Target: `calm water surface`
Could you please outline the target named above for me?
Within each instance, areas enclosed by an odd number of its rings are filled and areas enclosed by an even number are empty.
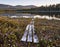
[[[14,14],[4,13],[5,14],[0,14],[0,16],[7,16],[11,18],[36,18],[45,19],[52,20],[52,19],[56,20],[60,20],[60,18],[54,17],[57,15],[50,16],[52,15],[38,15],[25,13],[18,13]],[[58,16],[60,16],[59,14]]]

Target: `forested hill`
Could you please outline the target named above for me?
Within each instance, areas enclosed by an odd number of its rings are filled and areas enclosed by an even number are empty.
[[[45,6],[42,6],[34,9],[34,10],[39,11],[56,11],[54,12],[59,11],[60,13],[60,4],[58,4],[56,5]],[[32,8],[32,10],[33,10],[33,9]]]
[[[49,14],[47,15],[52,14],[56,14],[60,15],[60,4],[55,4],[57,5],[53,4],[54,5],[44,6],[37,7],[32,5],[28,6],[19,6],[21,5],[16,6],[12,7],[14,6],[4,5],[0,5],[3,6],[3,8],[3,9],[0,9],[0,13],[28,13],[41,14]],[[5,6],[7,6],[8,9],[4,9],[7,7],[4,7]],[[1,8],[1,7],[0,6],[0,8]]]
[[[16,10],[16,12],[20,12],[21,14],[21,12],[28,13],[36,14],[45,15],[43,14],[48,15],[60,15],[60,4],[55,4],[57,5],[52,4],[54,5],[44,6],[42,6],[34,8],[28,9]]]
[[[19,11],[31,11],[34,12],[32,11],[36,12],[34,11],[41,12],[51,12],[49,11],[56,12],[60,12],[60,4],[57,4],[55,5],[43,6],[38,7],[29,9],[24,9]]]

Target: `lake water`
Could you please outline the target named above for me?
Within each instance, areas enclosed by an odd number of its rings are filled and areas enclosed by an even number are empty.
[[[45,19],[52,20],[52,19],[56,20],[60,20],[60,18],[54,17],[57,15],[50,16],[52,15],[38,15],[34,14],[22,13],[18,13],[14,14],[4,13],[5,14],[0,14],[0,16],[7,16],[11,18],[36,18]],[[60,16],[59,14],[58,16]]]

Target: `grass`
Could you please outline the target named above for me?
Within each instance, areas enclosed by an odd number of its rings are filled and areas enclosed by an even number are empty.
[[[29,18],[25,19],[27,18],[17,18],[19,19],[15,18],[17,19],[14,18],[12,19],[8,17],[0,16],[0,41],[2,41],[2,43],[0,43],[1,44],[3,45],[0,47],[12,47],[10,46],[17,47],[28,47],[26,46],[35,47],[46,47],[50,46],[51,47],[55,46],[55,47],[60,45],[60,21],[56,20],[52,20],[42,19],[35,19],[35,31],[37,34],[39,39],[39,43],[37,44],[31,43],[21,42],[20,40],[22,37],[24,33],[26,26],[30,23],[31,19]],[[28,44],[29,44],[29,45],[28,46]]]
[[[43,41],[46,41],[44,42],[45,44],[42,45],[50,45],[50,47],[56,46],[55,47],[60,46],[59,42],[60,43],[60,21],[59,20],[35,19],[35,31],[36,32],[41,43],[41,41],[43,42]],[[47,46],[44,46],[47,47]],[[52,41],[50,42],[50,41]],[[49,44],[50,43],[50,44]]]

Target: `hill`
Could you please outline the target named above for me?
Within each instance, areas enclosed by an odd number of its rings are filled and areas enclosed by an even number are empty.
[[[10,5],[0,4],[0,9],[6,10],[7,8],[7,10],[10,9],[14,10],[15,9],[28,9],[35,8],[37,7],[33,5],[21,6],[23,5],[18,5],[14,6]]]

